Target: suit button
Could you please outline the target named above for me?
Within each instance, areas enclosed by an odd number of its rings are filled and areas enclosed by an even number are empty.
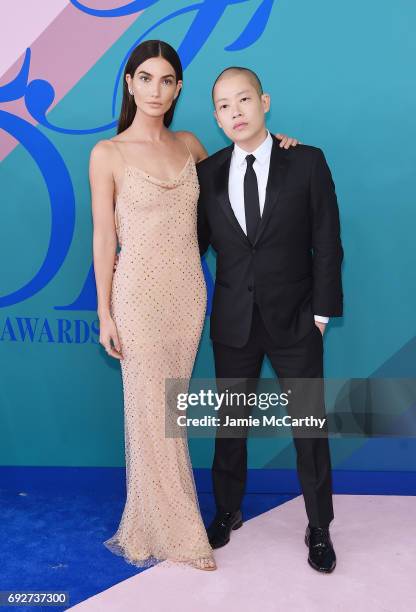
[[[248,289],[250,292],[253,291],[253,286],[252,285],[248,285]]]
[[[255,249],[253,246],[252,251],[253,254],[256,253],[256,247]]]

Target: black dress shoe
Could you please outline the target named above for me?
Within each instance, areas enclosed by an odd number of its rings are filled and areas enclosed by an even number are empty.
[[[217,513],[213,521],[207,530],[208,537],[210,544],[213,549],[219,548],[229,543],[231,530],[235,530],[241,527],[243,524],[241,510],[234,511],[236,512]]]
[[[318,571],[328,573],[332,572],[335,568],[336,564],[336,557],[330,536],[328,527],[311,527],[308,525],[306,529],[305,538],[305,543],[309,548],[308,564]]]

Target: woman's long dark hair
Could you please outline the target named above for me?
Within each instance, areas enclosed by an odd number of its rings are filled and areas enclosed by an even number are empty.
[[[133,96],[129,94],[126,79],[126,74],[130,74],[132,78],[138,66],[150,58],[157,57],[162,57],[170,63],[174,69],[176,76],[176,82],[183,79],[183,71],[181,62],[179,56],[173,47],[164,41],[158,40],[147,40],[139,44],[132,52],[126,64],[123,76],[123,95],[120,114],[118,122],[117,133],[118,134],[128,128],[132,123],[136,113],[136,104]],[[174,111],[181,92],[180,90],[178,95],[164,116],[164,126],[169,127],[173,119]]]

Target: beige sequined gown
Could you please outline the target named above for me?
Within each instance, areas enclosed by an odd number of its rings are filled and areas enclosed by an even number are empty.
[[[123,384],[127,498],[119,526],[115,534],[103,544],[112,551],[124,557],[126,561],[139,567],[148,567],[162,560],[185,563],[214,558],[200,513],[185,432],[181,437],[167,437],[165,433],[165,378],[190,378],[204,322],[206,307],[206,288],[200,259],[196,229],[196,215],[199,186],[195,165],[191,154],[179,175],[173,180],[161,180],[128,163],[122,145],[114,143],[123,159],[124,177],[122,185],[118,186],[115,209],[115,223],[121,251],[113,279],[111,298],[111,312],[117,328],[124,358],[121,362]]]

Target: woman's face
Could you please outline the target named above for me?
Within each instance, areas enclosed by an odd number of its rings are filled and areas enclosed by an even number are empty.
[[[176,76],[175,71],[171,64],[162,57],[154,57],[147,60],[139,65],[134,74],[133,79],[130,74],[125,75],[129,90],[133,93],[134,99],[137,106],[140,111],[149,116],[156,117],[163,116],[170,108],[174,100],[177,96],[182,86],[182,81],[176,82]]]

